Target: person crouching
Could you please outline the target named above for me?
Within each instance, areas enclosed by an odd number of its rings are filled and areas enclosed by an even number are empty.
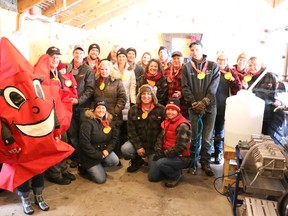
[[[106,107],[106,102],[104,98],[97,98],[95,101],[95,110],[87,110],[85,113],[85,118],[81,124],[79,138],[79,159],[80,163],[78,168],[81,175],[88,174],[89,178],[93,181],[99,184],[105,183],[106,179],[106,173],[103,167],[110,167],[115,166],[119,163],[119,159],[113,150],[117,141],[118,134],[119,132],[117,128],[110,125],[112,115],[107,112]]]
[[[148,176],[150,181],[157,181],[166,180],[165,185],[167,187],[175,187],[178,183],[182,176],[182,169],[188,166],[190,158],[190,149],[191,129],[191,125],[187,120],[180,112],[180,103],[179,99],[175,98],[170,98],[166,106],[166,120],[163,121],[161,125],[162,129],[162,133],[159,134],[155,147],[155,154],[153,159],[156,163],[150,168],[154,170],[151,170],[152,175]]]

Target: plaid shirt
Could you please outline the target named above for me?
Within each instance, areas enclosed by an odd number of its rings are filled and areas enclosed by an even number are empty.
[[[172,98],[175,91],[180,91],[181,93],[182,94],[181,79],[182,77],[181,70],[182,66],[179,70],[179,72],[172,80],[171,78],[171,83],[169,78],[170,76],[172,70],[173,72],[174,68],[172,65],[164,71],[163,74],[167,79],[168,87],[168,98]],[[181,113],[184,117],[188,118],[188,109],[187,104],[183,97],[183,94],[182,96],[180,99],[180,103]],[[175,73],[177,73],[177,71],[174,72]],[[173,75],[173,73],[172,71],[172,75]]]

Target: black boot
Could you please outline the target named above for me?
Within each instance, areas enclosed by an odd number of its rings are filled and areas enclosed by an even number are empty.
[[[39,208],[43,211],[48,211],[49,209],[49,207],[44,200],[42,195],[43,187],[36,187],[38,188],[33,188],[33,191],[35,199],[35,204],[39,206]]]
[[[131,159],[130,165],[127,169],[127,172],[136,172],[144,163],[144,161],[138,154],[135,159]]]
[[[32,215],[34,212],[34,210],[31,204],[29,197],[29,192],[22,192],[18,191],[18,195],[20,196],[22,202],[23,210],[25,214]]]

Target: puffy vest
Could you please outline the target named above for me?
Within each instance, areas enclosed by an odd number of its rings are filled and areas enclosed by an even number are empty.
[[[177,134],[176,131],[178,126],[183,123],[185,123],[190,126],[189,127],[191,130],[191,126],[190,124],[185,117],[182,116],[182,114],[179,114],[178,116],[173,119],[169,121],[168,121],[165,120],[162,124],[162,129],[163,127],[165,130],[164,139],[163,149],[166,150],[171,148],[176,145],[176,138]],[[181,154],[178,156],[190,156],[190,141],[187,146],[187,149]],[[164,125],[166,122],[165,129],[164,127]],[[167,121],[168,122],[168,126],[167,123]]]

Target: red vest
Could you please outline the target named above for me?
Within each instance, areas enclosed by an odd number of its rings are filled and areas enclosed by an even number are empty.
[[[176,138],[177,134],[176,131],[179,125],[183,123],[185,123],[190,126],[189,127],[191,130],[191,126],[190,124],[185,117],[182,116],[182,114],[179,114],[178,116],[171,120],[165,120],[161,125],[164,130],[165,128],[164,140],[163,149],[166,150],[171,148],[176,145]],[[178,156],[190,156],[190,141],[187,146],[187,149],[181,154]]]

